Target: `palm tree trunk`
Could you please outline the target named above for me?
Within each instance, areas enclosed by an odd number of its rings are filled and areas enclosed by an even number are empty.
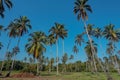
[[[110,80],[112,80],[112,78],[108,72],[107,73],[103,66],[101,62],[100,62],[98,58],[95,54],[95,50],[92,44],[92,40],[89,34],[88,33],[87,24],[86,26],[85,20],[82,19],[82,20],[84,24],[85,29],[89,40],[92,50],[91,49],[92,53],[92,54],[94,61],[93,60],[94,66],[96,72],[97,70],[95,59],[95,55],[101,67],[104,71],[108,79],[109,80],[110,77]]]
[[[10,72],[14,69],[13,68],[15,60],[15,56],[16,56],[14,52],[14,59],[13,59],[11,67]]]
[[[19,47],[19,43],[20,43],[21,36],[18,38],[17,47]]]
[[[50,62],[49,69],[49,74],[51,71],[51,64]]]
[[[88,32],[87,26],[85,20],[82,19],[83,23],[84,23],[84,27],[88,37],[90,44],[90,45],[92,49],[91,51],[92,51],[93,62],[94,66],[95,72],[97,72],[97,70],[95,58],[95,50],[92,44],[92,40]]]
[[[87,65],[87,60],[86,62],[86,73],[88,68]]]
[[[15,60],[15,52],[14,54],[14,58],[12,62],[11,67],[9,71],[5,76],[5,77],[9,77],[13,69],[14,64]]]
[[[64,39],[62,39],[63,51],[63,56],[64,54]]]
[[[49,72],[51,72],[52,64],[50,59],[50,65]],[[51,48],[50,51],[52,56],[52,46],[49,48]]]
[[[37,77],[39,74],[39,60],[37,60]]]
[[[57,58],[56,56],[57,61],[56,66],[57,64],[57,76],[59,73],[58,69],[59,71],[58,63],[58,40],[56,40],[56,52]]]
[[[1,70],[0,69],[0,74],[2,74],[3,66],[4,68],[5,58],[6,54],[5,53],[4,60],[2,63]],[[11,43],[11,39],[10,38],[7,46],[6,52],[8,52],[9,47]]]
[[[94,73],[93,62],[94,61],[89,60],[90,64],[91,68],[90,66],[91,73]]]

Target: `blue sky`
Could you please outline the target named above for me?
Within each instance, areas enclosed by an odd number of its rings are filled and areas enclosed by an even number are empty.
[[[53,26],[55,22],[57,22],[65,25],[65,28],[68,29],[68,36],[65,40],[65,53],[66,51],[69,55],[72,54],[74,55],[72,51],[72,50],[74,43],[74,39],[76,35],[84,31],[82,21],[78,21],[74,13],[73,14],[74,1],[76,0],[12,0],[12,1],[14,5],[12,9],[10,10],[6,10],[5,14],[5,18],[3,19],[0,18],[0,24],[5,26],[5,27],[12,21],[16,18],[18,18],[21,16],[26,16],[31,20],[32,30],[30,30],[30,33],[36,31],[43,31],[47,34],[48,34],[48,30]],[[120,26],[120,4],[119,6],[120,0],[89,0],[88,4],[89,3],[91,5],[93,12],[91,15],[89,12],[89,21],[88,19],[87,23],[93,24],[98,27],[102,27],[101,28],[110,23],[113,23],[118,29]],[[27,42],[28,34],[24,36],[23,36],[21,41],[20,48],[21,52],[17,55],[17,59],[23,59],[27,54],[25,51],[24,46]],[[6,44],[7,46],[8,40],[7,33],[2,33],[0,40],[4,44],[4,48],[0,51],[0,55],[1,53],[0,59],[4,59],[3,58],[6,48]],[[80,51],[77,56],[78,56],[78,59],[84,61],[86,58],[84,51],[83,52],[84,48],[83,47],[79,47]],[[61,56],[62,52],[62,43],[60,39],[59,41],[59,56]],[[54,44],[53,48],[53,52],[52,56],[55,57],[56,55],[56,49]],[[51,56],[51,54],[49,54],[50,50],[48,46],[45,56]],[[12,42],[11,49],[16,43],[17,39],[13,40],[13,44]],[[98,40],[103,45],[107,44],[106,43],[106,41],[102,41],[102,42]],[[98,54],[101,58],[102,57],[101,50],[101,48]],[[104,47],[102,46],[103,48],[102,53],[104,53]],[[76,55],[75,56],[76,58]]]

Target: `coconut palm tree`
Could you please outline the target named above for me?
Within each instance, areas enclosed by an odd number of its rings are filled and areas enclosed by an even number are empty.
[[[109,40],[108,48],[107,49],[107,53],[111,54],[110,55],[110,56],[114,56],[115,54],[114,55],[115,47],[115,43],[119,41],[120,37],[120,30],[118,29],[114,29],[115,26],[112,24],[108,24],[110,25],[105,26],[105,28],[103,32],[104,37],[108,40]],[[114,57],[113,58],[115,59],[112,59],[113,65],[116,66],[117,64],[117,68],[116,68],[119,74],[120,74],[120,71],[117,59]]]
[[[77,14],[77,18],[79,21],[81,17],[84,24],[84,27],[89,40],[91,48],[93,49],[91,50],[93,54],[92,56],[94,57],[95,53],[96,53],[94,48],[92,44],[92,39],[88,33],[87,25],[86,24],[86,20],[88,20],[88,18],[87,11],[92,12],[91,6],[87,4],[88,0],[76,0],[74,8],[74,13]],[[103,65],[101,63],[98,58],[97,59],[99,63],[103,70]],[[94,64],[95,66],[95,61]],[[96,55],[96,57],[97,57],[97,56]],[[104,71],[105,73],[105,70]]]
[[[4,18],[5,6],[5,5],[10,9],[11,9],[13,5],[11,1],[12,0],[0,0],[0,15],[3,19]]]
[[[23,36],[23,34],[27,33],[30,28],[31,30],[30,20],[25,16],[23,16],[18,19],[16,19],[11,23],[10,24],[8,27],[9,30],[9,28],[13,30],[14,31],[11,31],[11,33],[9,35],[10,37],[12,32],[12,34],[12,36],[19,37],[18,39],[17,46],[13,48],[20,50],[19,49],[19,45],[21,36]],[[7,76],[9,76],[11,73],[13,66],[12,65],[14,65],[15,57],[17,53],[14,52],[14,58],[12,62],[11,67],[10,69],[12,69],[8,72]],[[18,52],[19,52],[19,51],[18,50]]]
[[[53,36],[54,34],[54,36],[56,40],[56,52],[57,58],[56,56],[57,62],[56,60],[57,64],[57,76],[59,73],[58,69],[59,71],[58,63],[58,40],[61,36],[61,32],[63,28],[63,25],[59,24],[60,23],[55,23],[55,24],[49,31]]]
[[[25,47],[26,51],[30,54],[34,56],[33,57],[37,59],[38,62],[40,60],[38,60],[41,56],[46,50],[45,46],[46,44],[47,39],[46,41],[47,38],[44,32],[38,31],[40,32],[35,32],[31,34],[30,33],[30,38],[28,38],[28,42]],[[37,65],[37,74],[39,74],[39,62]]]
[[[92,12],[91,6],[87,4],[88,0],[76,0],[74,8],[74,13],[77,14],[77,18],[79,21],[81,17],[84,24],[84,27],[89,40],[92,51],[93,55],[92,55],[94,59],[95,52],[95,50],[92,43],[92,39],[89,34],[88,27],[87,29],[86,21],[88,18],[87,11]],[[96,60],[92,61],[94,62],[94,68],[96,66],[95,61]]]
[[[8,31],[9,42],[8,43],[6,50],[5,56],[3,57],[5,57],[7,53],[9,53],[8,49],[9,50],[10,43],[11,45],[11,40],[12,38],[16,38],[18,34],[16,31],[17,27],[15,23],[13,22],[12,22],[7,26],[9,27],[5,28],[5,31]],[[3,60],[0,72],[1,74],[4,66],[4,62]],[[6,59],[4,59],[4,60],[5,60]]]

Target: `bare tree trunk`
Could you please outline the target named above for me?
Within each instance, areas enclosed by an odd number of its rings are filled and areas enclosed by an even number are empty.
[[[11,67],[9,71],[6,75],[6,77],[9,77],[13,69],[14,64],[16,55],[18,53],[14,53],[14,58],[12,62]],[[20,38],[19,36],[17,44],[17,49],[19,46],[20,40],[21,36]]]
[[[40,73],[39,72],[39,61],[37,59],[37,77]]]
[[[95,72],[97,72],[97,70],[95,58],[95,50],[92,43],[92,40],[88,32],[87,26],[84,20],[82,18],[83,24],[84,22],[84,27],[88,37],[90,44],[90,45],[92,49],[91,51],[92,51],[93,62],[94,66]]]
[[[51,59],[50,62],[49,72],[51,72],[52,64],[51,63]],[[51,48],[50,51],[52,56],[52,46],[49,48]],[[51,58],[52,58],[52,57],[51,56]]]
[[[62,39],[63,51],[63,56],[64,54],[64,39]]]
[[[57,58],[56,56],[57,61],[56,66],[57,64],[57,76],[59,74],[59,70],[58,61],[58,40],[56,40],[56,52]]]

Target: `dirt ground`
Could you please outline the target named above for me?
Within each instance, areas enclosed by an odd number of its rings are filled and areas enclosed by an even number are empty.
[[[55,79],[60,80],[62,80],[62,78],[59,78],[55,76],[50,77],[49,75],[48,77],[46,76],[42,77],[44,76],[40,77],[42,76],[34,76],[33,74],[29,73],[17,73],[19,74],[15,74],[13,75],[8,78],[0,78],[0,80],[57,80]]]

